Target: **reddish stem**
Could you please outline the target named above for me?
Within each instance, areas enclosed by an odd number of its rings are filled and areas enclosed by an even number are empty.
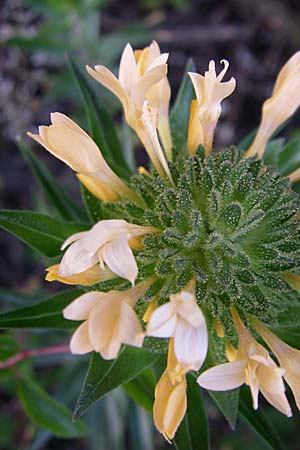
[[[47,355],[59,353],[66,353],[70,352],[69,345],[56,345],[58,346],[53,346],[39,349],[27,350],[25,350],[0,363],[0,369],[9,368],[13,366],[20,361],[34,357],[44,356]]]

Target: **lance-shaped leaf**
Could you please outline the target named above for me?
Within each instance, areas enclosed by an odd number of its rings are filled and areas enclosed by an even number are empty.
[[[22,141],[18,141],[18,145],[23,157],[30,167],[39,184],[44,190],[51,203],[57,211],[62,219],[71,221],[73,220],[86,221],[87,217],[84,209],[79,207],[71,198],[63,187],[59,185],[57,181],[49,171],[40,158]]]
[[[240,394],[240,405],[239,409],[241,414],[262,439],[274,450],[286,450],[282,443],[276,431],[267,417],[262,408],[255,411],[253,407],[251,395],[247,387],[242,387]]]
[[[106,161],[118,176],[128,179],[130,174],[130,170],[124,156],[115,128],[113,121],[103,103],[93,91],[73,59],[69,57],[68,58],[71,70],[83,99],[90,132],[93,139],[99,147]]]
[[[188,125],[190,113],[190,107],[191,101],[195,98],[194,89],[191,82],[190,78],[187,74],[187,72],[194,71],[196,70],[193,60],[189,60],[185,68],[184,75],[171,113],[170,118],[171,131],[174,147],[175,153],[180,153],[186,148],[187,136]]]
[[[18,396],[25,411],[36,423],[52,432],[56,436],[68,438],[78,437],[84,435],[86,430],[84,424],[79,422],[75,424],[72,420],[71,412],[62,404],[53,398],[39,385],[32,379],[22,377],[19,379],[18,386]]]
[[[37,303],[0,314],[0,328],[50,328],[61,329],[74,328],[78,326],[78,322],[64,319],[62,315],[62,310],[72,301],[83,292],[79,289],[69,289],[71,290],[66,290]]]
[[[283,175],[288,175],[300,168],[300,136],[287,143],[287,144],[283,149],[279,157],[278,165],[280,173]]]
[[[2,210],[0,213],[0,226],[9,232],[13,234],[43,255],[47,257],[53,257],[59,255],[61,252],[60,248],[65,239],[76,232],[82,231],[87,229],[88,225],[60,221],[40,213],[28,211]]]
[[[209,427],[202,396],[201,389],[198,385],[196,379],[193,375],[189,374],[187,377],[187,411],[184,419],[178,430],[174,439],[174,443],[177,450],[210,450]]]
[[[118,357],[114,360],[103,360],[99,354],[93,353],[91,357],[90,363],[84,384],[74,411],[74,420],[78,419],[89,409],[92,404],[112,390],[121,385],[124,384],[138,376],[141,372],[154,363],[158,356],[144,350],[127,346],[122,349]]]
[[[151,368],[148,368],[132,380],[123,385],[123,387],[130,397],[137,403],[146,410],[151,412],[152,410],[154,399],[154,391],[156,382],[156,378],[154,372]]]

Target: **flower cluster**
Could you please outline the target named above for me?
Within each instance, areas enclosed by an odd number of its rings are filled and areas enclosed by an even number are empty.
[[[186,387],[186,374],[191,371],[199,372],[205,362],[210,342],[210,333],[225,344],[224,363],[201,372],[197,380],[202,388],[219,391],[234,389],[245,383],[250,387],[255,410],[260,391],[267,401],[288,417],[292,414],[285,392],[284,380],[290,386],[300,410],[300,352],[284,343],[262,323],[267,318],[274,320],[282,309],[285,295],[292,296],[299,287],[300,276],[297,272],[300,260],[298,195],[292,191],[290,182],[300,179],[299,172],[293,172],[285,179],[261,160],[269,140],[276,129],[293,114],[300,104],[300,51],[291,57],[279,74],[272,95],[263,105],[262,119],[254,140],[245,153],[233,147],[216,154],[212,153],[214,133],[222,109],[221,102],[235,90],[235,78],[223,82],[230,64],[222,59],[223,70],[217,75],[214,61],[210,61],[206,74],[188,73],[195,91],[195,98],[191,101],[186,146],[181,152],[174,151],[169,116],[170,87],[167,77],[168,54],[161,54],[158,44],[154,41],[148,48],[134,52],[129,43],[125,48],[121,59],[118,78],[104,66],[86,67],[89,74],[118,97],[123,107],[126,121],[140,139],[150,158],[150,170],[143,169],[128,182],[116,175],[91,137],[69,118],[60,113],[52,113],[50,126],[40,126],[38,134],[28,134],[77,173],[80,182],[105,206],[108,215],[89,230],[72,235],[65,242],[61,250],[66,250],[59,264],[47,268],[47,280],[79,285],[91,290],[83,294],[64,309],[64,318],[82,322],[73,335],[70,346],[72,354],[81,354],[96,351],[105,359],[116,359],[122,344],[141,347],[152,339],[169,339],[168,364],[156,387],[153,411],[156,427],[168,440],[172,440],[187,408]],[[275,356],[276,362],[264,346],[255,339],[259,334]],[[114,289],[105,290],[105,282],[116,283]]]

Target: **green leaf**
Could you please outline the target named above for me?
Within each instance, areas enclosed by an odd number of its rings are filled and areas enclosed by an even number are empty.
[[[279,157],[278,165],[281,175],[289,175],[300,167],[300,137],[298,137],[287,143],[287,144],[282,151]]]
[[[228,391],[222,392],[212,391],[208,391],[210,395],[213,399],[220,410],[228,422],[232,430],[236,429],[237,415],[238,417],[239,395],[239,389]]]
[[[266,147],[263,157],[264,162],[268,165],[272,165],[276,167],[279,167],[279,160],[281,151],[282,151],[285,139],[283,138],[277,138],[269,141]]]
[[[40,302],[21,308],[20,308],[0,314],[0,328],[47,328],[64,329],[73,328],[80,323],[64,319],[61,312],[68,304],[83,292],[79,289],[71,289],[63,291]]]
[[[173,141],[174,150],[179,154],[183,152],[186,147],[188,126],[190,111],[190,107],[191,101],[195,98],[194,89],[191,81],[187,73],[187,72],[191,71],[195,71],[195,67],[194,62],[190,59],[185,67],[184,76],[181,83],[170,117],[171,132]]]
[[[201,392],[201,388],[197,385],[196,378],[192,375],[187,375],[187,411],[184,419],[178,430],[174,439],[174,443],[177,450],[210,450],[209,433],[209,427]]]
[[[66,238],[75,233],[86,229],[87,225],[73,223],[60,221],[43,214],[35,212],[27,211],[2,210],[0,213],[0,227],[13,234],[43,255],[49,257],[53,257],[59,255],[61,252],[60,247]]]
[[[239,389],[223,392],[209,391],[208,392],[230,425],[231,429],[235,430],[238,415],[239,395]],[[209,346],[204,368],[205,369],[227,362],[225,351],[225,339],[218,337],[214,329],[213,318],[207,314],[207,321],[209,336]]]
[[[18,351],[18,345],[13,337],[8,334],[1,334],[0,337],[0,361],[4,361],[9,358],[16,354]]]
[[[83,99],[89,126],[89,130],[92,137],[99,147],[106,161],[117,174],[122,177],[128,179],[131,173],[125,158],[119,141],[117,135],[113,121],[101,100],[97,97],[81,72],[74,60],[70,57],[68,57],[71,70]]]
[[[279,437],[277,433],[270,422],[267,417],[264,413],[262,409],[255,411],[253,408],[251,396],[248,387],[242,387],[240,394],[240,412],[245,419],[263,440],[274,450],[285,450],[285,448],[281,442]]]
[[[99,354],[93,353],[91,357],[90,363],[85,381],[74,412],[74,421],[79,418],[89,409],[92,404],[112,390],[119,386],[128,382],[136,377],[144,370],[155,362],[157,356],[144,350],[128,346],[122,349],[118,357],[114,360],[105,360],[101,358]]]
[[[123,387],[129,396],[137,403],[142,407],[148,411],[152,411],[152,408],[154,400],[154,391],[156,382],[156,378],[152,370],[148,368],[138,376],[132,380],[124,384]]]
[[[53,398],[39,385],[34,380],[27,378],[21,378],[18,383],[18,396],[26,413],[39,425],[49,430],[56,436],[67,438],[74,438],[84,435],[86,431],[83,423],[73,423],[71,412],[62,404]]]
[[[237,145],[238,148],[243,151],[246,151],[253,141],[257,132],[257,128],[247,134]]]
[[[29,165],[38,182],[47,195],[50,201],[61,217],[63,219],[72,221],[73,220],[86,221],[87,217],[83,208],[81,208],[73,201],[64,188],[58,185],[57,181],[48,170],[46,166],[43,163],[35,154],[22,140],[17,143],[23,157]]]

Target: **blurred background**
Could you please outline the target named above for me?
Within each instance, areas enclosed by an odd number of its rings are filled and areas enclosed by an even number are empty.
[[[49,124],[49,112],[59,111],[71,116],[84,127],[86,123],[80,97],[69,69],[66,54],[72,55],[83,70],[85,65],[103,64],[116,71],[122,50],[128,41],[136,48],[144,47],[153,39],[158,40],[162,51],[170,52],[169,77],[174,97],[182,77],[187,59],[193,57],[199,73],[205,72],[210,58],[219,61],[224,58],[230,61],[228,77],[235,76],[238,86],[233,95],[223,103],[222,116],[217,128],[216,147],[237,143],[240,138],[258,125],[262,101],[270,94],[277,73],[285,61],[300,48],[300,5],[298,0],[222,0],[142,0],[136,1],[106,0],[3,0],[0,4],[0,124],[1,128],[0,165],[0,209],[29,209],[52,214],[43,193],[39,190],[27,164],[17,148],[16,139],[24,138],[31,147],[36,148],[25,136],[26,130],[36,131],[37,124]],[[149,450],[169,448],[154,430],[149,414],[134,405],[123,391],[117,390],[99,402],[87,416],[88,436],[72,440],[55,438],[50,430],[43,429],[25,416],[24,406],[15,396],[15,380],[10,370],[0,372],[0,450],[78,449],[97,450]],[[0,295],[2,308],[7,309],[39,300],[60,287],[44,283],[45,261],[18,240],[0,230]],[[53,356],[36,361],[24,369],[36,373],[46,390],[73,408],[89,360]],[[212,429],[213,450],[263,449],[268,448],[240,421],[237,434],[233,433],[214,406],[206,399]],[[37,149],[38,154],[59,181],[80,204],[80,197],[76,179],[73,173],[41,149]],[[12,336],[27,348],[41,346],[45,343],[66,343],[69,337],[64,333],[26,333],[22,331]],[[289,444],[289,449],[300,449],[299,419],[287,420],[272,410],[271,418]],[[114,113],[125,139],[132,139],[122,124],[120,105],[108,92],[92,82],[99,95]],[[300,122],[298,117],[289,123],[288,133],[297,132]],[[10,333],[4,333],[9,348]]]

